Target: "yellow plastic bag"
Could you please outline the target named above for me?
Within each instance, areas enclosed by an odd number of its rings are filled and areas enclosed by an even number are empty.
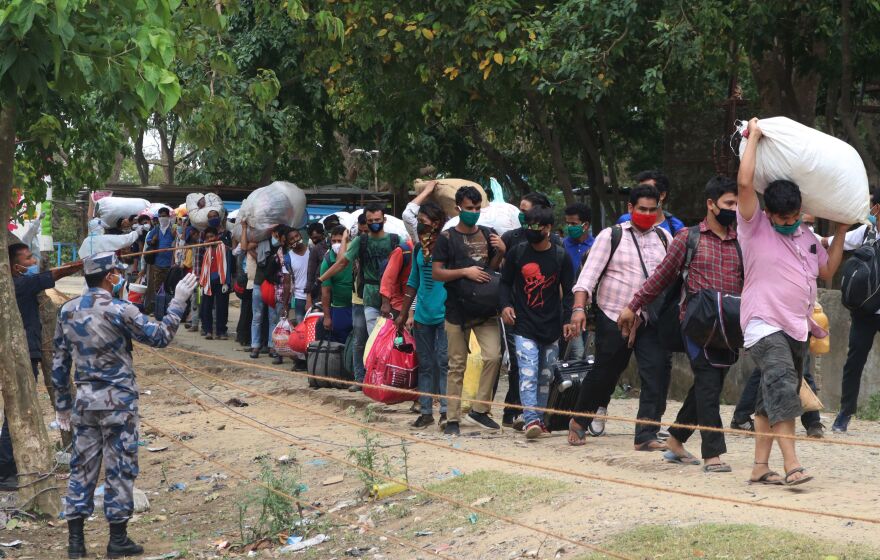
[[[478,389],[483,365],[481,351],[475,335],[471,332],[466,370],[464,375],[462,393],[462,402],[461,407],[463,412],[468,412],[471,408],[471,399],[475,399]]]
[[[369,354],[375,340],[378,334],[381,330],[387,319],[386,317],[382,317],[380,316],[377,320],[375,326],[373,330],[369,335],[368,339],[366,343],[364,354],[364,361],[366,358]]]
[[[820,338],[810,337],[809,348],[809,352],[814,355],[818,355],[825,354],[830,352],[830,334],[824,338]],[[812,318],[815,323],[824,330],[829,331],[829,320],[820,304],[817,301],[813,313]]]

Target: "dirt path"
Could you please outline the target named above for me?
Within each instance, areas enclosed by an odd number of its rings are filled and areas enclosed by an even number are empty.
[[[356,470],[315,454],[308,447],[347,461],[349,447],[365,443],[357,429],[338,420],[363,422],[368,398],[335,389],[309,390],[303,377],[258,368],[270,364],[267,357],[252,361],[230,341],[208,341],[182,330],[173,346],[157,355],[138,349],[135,356],[142,392],[143,435],[148,447],[169,447],[154,453],[141,448],[139,487],[147,492],[152,507],[132,521],[131,532],[147,546],[148,555],[175,551],[199,558],[215,557],[217,541],[239,541],[239,505],[258,495],[261,490],[149,429],[147,423],[178,437],[211,458],[256,476],[259,470],[255,457],[295,456],[306,501],[339,510],[347,521],[334,520],[326,529],[331,539],[300,558],[340,558],[362,555],[369,558],[403,558],[430,557],[369,534],[358,534],[357,521],[454,558],[513,558],[533,551],[538,558],[573,558],[588,551],[481,514],[477,523],[469,523],[468,514],[438,500],[405,492],[384,502],[357,502],[363,486]],[[435,428],[415,432],[407,426],[415,418],[404,404],[377,408],[370,426],[440,444],[440,448],[419,443],[407,443],[408,476],[413,485],[430,485],[459,474],[487,470],[522,476],[540,476],[566,483],[564,492],[533,500],[507,514],[519,521],[595,545],[616,533],[644,524],[749,523],[772,526],[840,542],[866,544],[880,548],[880,527],[875,524],[760,508],[659,492],[549,472],[547,466],[585,474],[754,502],[874,518],[880,517],[880,496],[876,493],[878,449],[798,443],[802,460],[817,480],[798,489],[746,486],[751,462],[752,438],[728,437],[728,460],[734,468],[733,474],[706,475],[698,468],[664,464],[659,454],[632,451],[632,424],[610,422],[607,437],[591,438],[585,448],[569,448],[562,433],[528,444],[521,435],[508,430],[500,434],[446,438]],[[62,524],[28,523],[4,534],[2,541],[21,538],[27,543],[10,557],[59,558],[66,535]],[[157,357],[164,355],[243,387],[235,390],[200,374],[185,372],[197,389]],[[878,424],[854,421],[847,436],[828,436],[880,443]],[[88,525],[87,542],[99,554],[106,543],[106,527],[99,513]],[[379,434],[380,452],[398,466],[403,456],[400,438]],[[237,411],[293,435],[261,431],[234,417]],[[612,400],[610,413],[634,417],[636,400]],[[532,465],[526,468],[461,452],[474,451],[510,458]],[[233,412],[207,397],[203,389],[224,403],[235,396],[249,405]],[[333,416],[336,420],[284,406],[257,393]],[[200,350],[216,358],[201,360],[176,349]],[[680,404],[671,401],[666,419],[672,419]],[[342,482],[326,486],[322,483],[337,475],[345,475]],[[221,362],[222,358],[249,362],[247,367]],[[204,401],[201,407],[173,391]],[[221,471],[227,478],[198,480]],[[698,434],[689,447],[699,455]],[[175,483],[185,483],[185,491],[170,490]],[[728,423],[732,407],[724,407],[723,418]],[[259,551],[260,556],[275,557],[278,551]],[[48,419],[48,400],[43,392],[42,399]],[[780,471],[778,451],[772,459]],[[245,516],[253,521],[253,508]]]

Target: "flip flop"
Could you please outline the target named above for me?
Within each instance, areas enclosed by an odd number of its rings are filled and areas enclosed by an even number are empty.
[[[708,473],[728,473],[733,471],[730,465],[726,463],[721,463],[719,464],[707,464],[703,466],[703,472]]]
[[[784,483],[787,486],[793,486],[805,483],[811,481],[814,477],[807,475],[801,478],[790,482],[789,479],[792,475],[800,473],[806,474],[806,469],[803,467],[799,467],[787,472],[785,476]]]
[[[635,451],[645,452],[666,451],[667,449],[665,442],[656,438],[655,440],[650,440],[634,446]]]
[[[680,456],[676,454],[673,451],[669,450],[663,454],[663,459],[667,462],[676,464],[689,465],[700,465],[701,462],[693,455],[689,453],[685,456]]]
[[[751,485],[753,484],[770,485],[777,486],[786,484],[781,480],[768,480],[772,477],[775,476],[779,477],[780,475],[776,472],[771,470],[761,475],[758,480],[750,479],[746,482]]]
[[[571,419],[569,423],[569,438],[572,432],[578,437],[578,443],[572,443],[569,439],[568,444],[574,446],[582,446],[586,444],[586,440],[587,430],[583,429],[574,419]]]

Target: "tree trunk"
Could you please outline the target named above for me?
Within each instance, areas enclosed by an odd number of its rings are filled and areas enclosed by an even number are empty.
[[[599,109],[597,112],[597,119],[600,129],[602,145],[608,171],[609,182],[612,188],[616,192],[620,185],[617,173],[616,157],[613,144],[611,140],[610,130],[605,116],[606,112],[604,107],[604,103],[600,103]],[[612,195],[611,200],[605,201],[610,213],[623,213],[625,206],[621,201],[615,202]],[[613,221],[617,218],[614,216],[609,216]]]
[[[358,158],[351,153],[351,148],[349,140],[347,136],[337,131],[333,131],[333,136],[339,147],[343,163],[344,173],[342,177],[343,182],[350,184],[354,184],[359,176],[359,163]]]
[[[0,355],[5,356],[0,362],[0,383],[2,387],[5,414],[8,419],[19,475],[19,500],[31,509],[53,517],[58,517],[60,501],[55,478],[49,474],[53,465],[51,445],[39,404],[23,325],[16,301],[7,251],[0,251]],[[16,107],[13,102],[0,108],[0,223],[7,224],[10,218],[10,202],[12,193],[16,122]]]
[[[111,183],[118,183],[120,178],[124,159],[122,152],[117,151],[115,155],[114,165],[112,170],[108,182]]]
[[[133,157],[140,181],[141,186],[149,184],[149,164],[143,152],[143,146],[144,130],[140,129],[134,143],[135,144]]]
[[[168,185],[174,185],[175,175],[175,168],[176,164],[173,144],[170,142],[168,134],[164,127],[164,123],[157,121],[157,131],[159,136],[160,142],[161,158],[164,177],[164,183]]]
[[[595,136],[591,131],[581,101],[574,107],[574,117],[572,126],[581,148],[583,163],[587,173],[590,190],[590,206],[593,212],[593,218],[591,222],[591,228],[594,234],[598,234],[602,228],[602,201],[605,189],[604,176],[600,155]]]
[[[860,155],[867,168],[868,175],[875,178],[878,174],[878,168],[868,152],[856,126],[856,119],[852,107],[852,72],[851,39],[851,0],[841,0],[841,71],[839,112],[842,126],[846,134],[847,139]]]
[[[470,125],[467,127],[469,136],[472,140],[497,170],[502,183],[510,189],[517,198],[515,202],[518,202],[519,198],[531,191],[531,187],[513,163],[499,151],[496,147],[480,134],[476,125]]]
[[[525,93],[527,104],[532,116],[533,123],[540,133],[543,140],[550,152],[551,163],[558,182],[567,204],[575,202],[571,177],[564,160],[561,144],[558,134],[548,124],[538,93],[534,89],[526,88]]]

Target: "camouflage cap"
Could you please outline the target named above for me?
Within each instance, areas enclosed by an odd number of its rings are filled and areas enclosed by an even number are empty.
[[[89,275],[116,270],[124,270],[128,267],[120,261],[114,252],[101,252],[89,256],[83,259],[83,275]]]

